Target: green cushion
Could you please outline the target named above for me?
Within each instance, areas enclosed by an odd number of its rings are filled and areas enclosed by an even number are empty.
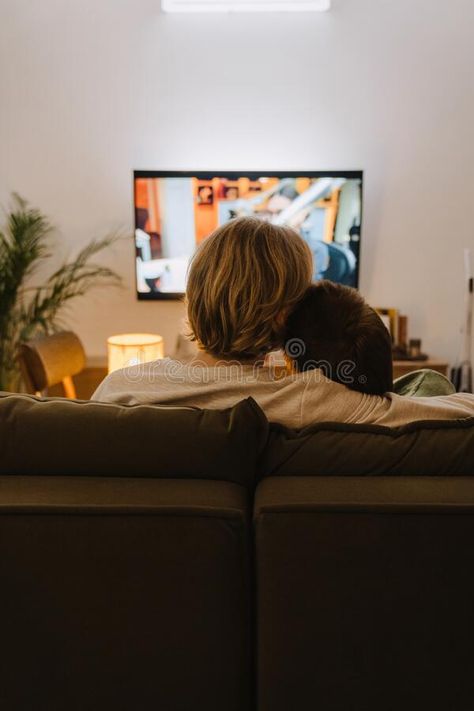
[[[253,399],[249,398],[226,410],[199,410],[194,408],[139,405],[122,405],[75,401],[58,398],[41,399],[26,395],[1,394],[0,399],[0,474],[122,476],[207,479],[228,481],[247,486],[254,485],[258,457],[266,442],[269,427],[266,417]]]
[[[397,428],[391,428],[373,425],[355,425],[332,423],[314,424],[300,431],[291,430],[276,424],[271,425],[268,445],[265,450],[261,467],[262,475],[303,476],[423,475],[428,476],[463,476],[474,475],[474,417],[455,421],[430,421],[416,422]]]

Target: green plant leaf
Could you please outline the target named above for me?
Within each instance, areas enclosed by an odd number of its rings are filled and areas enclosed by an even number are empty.
[[[9,384],[18,377],[18,366],[16,359],[19,343],[37,336],[50,333],[64,326],[62,315],[70,302],[98,286],[118,287],[122,281],[115,271],[92,261],[96,255],[108,249],[123,237],[116,232],[102,238],[93,240],[80,250],[75,259],[64,263],[47,279],[44,285],[35,287],[27,286],[26,282],[42,262],[50,256],[50,238],[54,230],[48,219],[38,209],[30,207],[26,201],[17,194],[12,195],[12,209],[7,214],[5,230],[0,231],[0,389],[7,389]]]

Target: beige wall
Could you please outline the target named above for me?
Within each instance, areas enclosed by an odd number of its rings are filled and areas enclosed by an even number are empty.
[[[375,304],[401,307],[411,318],[411,335],[423,337],[425,346],[434,355],[452,358],[456,356],[462,296],[462,247],[474,243],[474,45],[472,35],[474,4],[469,0],[333,0],[334,11],[324,15],[222,16],[162,16],[155,0],[0,0],[0,201],[5,204],[14,189],[47,212],[62,232],[54,259],[59,260],[90,238],[117,226],[132,230],[131,175],[132,168],[215,169],[364,169],[366,173],[361,285],[363,293]],[[70,314],[70,323],[83,338],[90,356],[105,355],[105,337],[112,332],[146,329],[162,333],[170,350],[184,311],[179,303],[141,303],[134,300],[133,245],[125,241],[109,255],[111,264],[125,277],[124,291],[97,292],[82,300]]]

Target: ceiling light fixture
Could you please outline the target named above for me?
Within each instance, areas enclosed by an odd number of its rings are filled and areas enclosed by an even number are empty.
[[[331,5],[331,0],[162,0],[161,4],[163,12],[172,13],[236,12],[320,12],[329,10]]]

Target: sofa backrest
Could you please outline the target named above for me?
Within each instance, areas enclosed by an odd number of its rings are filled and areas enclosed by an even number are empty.
[[[395,428],[372,425],[362,425],[335,423],[317,423],[299,431],[289,429],[277,424],[271,424],[269,438],[260,463],[260,477],[275,476],[418,476],[474,476],[474,417],[452,421],[422,421]]]
[[[140,405],[135,406],[73,401],[60,398],[41,399],[26,395],[2,394],[0,398],[0,474],[47,475],[77,475],[129,477],[195,478],[228,481],[250,487],[254,486],[258,458],[267,440],[268,424],[264,414],[251,397],[226,410],[200,410],[196,408]]]

